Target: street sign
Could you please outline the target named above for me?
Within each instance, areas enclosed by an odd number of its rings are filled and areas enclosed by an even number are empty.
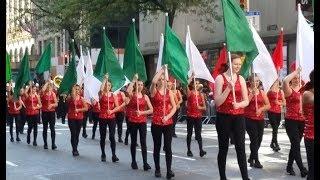
[[[244,13],[246,13],[246,18],[247,18],[249,23],[253,25],[254,28],[258,31],[260,31],[260,11],[249,11]]]

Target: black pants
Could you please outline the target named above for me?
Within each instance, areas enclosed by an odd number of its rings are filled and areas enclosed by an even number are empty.
[[[82,122],[82,129],[83,127],[82,135],[87,135],[86,130],[88,115],[88,111],[87,111],[83,113],[84,117],[84,118]]]
[[[172,151],[171,147],[172,139],[172,125],[162,126],[161,126],[153,124],[152,123],[151,130],[154,143],[154,147],[153,156],[156,170],[160,170],[160,153],[161,145],[162,133],[164,137],[164,144],[166,160],[167,171],[171,171],[172,157]]]
[[[82,120],[68,119],[68,124],[71,134],[71,143],[73,152],[76,151],[77,151],[77,149],[79,141],[79,136],[82,124]]]
[[[16,131],[16,138],[20,137],[19,136],[20,124],[19,125],[20,121],[19,123],[20,119],[20,115],[18,114],[9,114],[8,112],[7,116],[8,115],[7,117],[10,128],[10,137],[13,138],[13,121],[15,121]]]
[[[125,140],[129,140],[128,139],[130,132],[130,128],[129,121],[127,116],[125,116],[125,120],[127,128],[125,136]]]
[[[242,115],[231,115],[227,114],[217,113],[216,128],[218,135],[219,150],[218,155],[218,162],[220,177],[222,179],[226,179],[225,169],[226,167],[226,159],[228,151],[229,144],[230,132],[232,132],[234,137],[235,148],[236,150],[238,163],[241,173],[243,179],[248,179],[248,175],[246,158],[245,147],[245,120]]]
[[[186,142],[187,140],[187,145],[188,151],[190,151],[191,139],[193,131],[193,126],[195,130],[195,138],[198,142],[200,152],[201,150],[202,152],[202,136],[201,138],[202,122],[200,117],[200,119],[189,117],[187,117],[187,137]]]
[[[19,126],[20,130],[20,133],[23,133],[25,124],[26,122],[26,117],[25,110],[23,107],[20,111],[20,128]]]
[[[26,119],[28,123],[28,126],[27,137],[29,140],[31,132],[33,129],[34,141],[35,142],[36,142],[38,129],[38,122],[39,118],[38,116],[40,115],[26,115]]]
[[[247,118],[246,121],[246,129],[250,139],[250,151],[251,151],[249,159],[255,160],[259,160],[258,155],[258,151],[260,147],[262,141],[264,130],[264,120],[253,120],[249,118]]]
[[[180,109],[177,109],[175,113],[172,117],[173,121],[172,131],[172,135],[173,135],[177,134],[175,132],[175,127],[178,120],[178,116],[180,111]]]
[[[304,168],[301,157],[300,147],[300,143],[302,139],[303,135],[304,127],[304,123],[303,121],[299,121],[287,119],[285,119],[285,126],[286,132],[289,138],[291,145],[290,151],[289,154],[289,158],[287,166],[290,168],[292,167],[294,160],[295,160],[300,170],[301,170]]]
[[[307,156],[308,168],[308,175],[307,180],[314,180],[314,140],[304,138],[306,139],[304,139],[306,151]]]
[[[124,117],[124,112],[118,112],[114,115],[116,115],[117,133],[118,131],[118,139],[122,139],[122,132],[123,126],[122,128]]]
[[[278,133],[278,129],[280,124],[281,118],[281,113],[276,113],[268,111],[268,115],[269,121],[272,127],[272,139],[271,144],[276,143],[274,144],[278,145],[277,137]]]
[[[43,136],[44,144],[47,145],[47,137],[48,123],[50,128],[51,134],[52,145],[56,144],[55,143],[55,112],[42,112],[43,131]]]
[[[141,147],[143,162],[145,165],[147,162],[147,152],[146,141],[147,127],[146,123],[137,123],[129,122],[131,139],[131,150],[132,162],[136,162],[136,153],[137,135],[138,131],[139,131]]]
[[[112,156],[115,156],[116,143],[115,140],[115,128],[116,124],[115,119],[109,120],[104,119],[100,119],[99,123],[100,139],[100,144],[102,155],[106,156],[105,155],[105,143],[106,137],[107,125],[109,128],[109,137],[112,154]]]
[[[92,115],[93,124],[92,133],[92,137],[95,137],[95,134],[98,122],[99,122],[99,113],[97,112],[92,112],[91,116]]]

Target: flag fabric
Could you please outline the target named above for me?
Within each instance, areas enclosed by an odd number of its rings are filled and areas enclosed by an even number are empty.
[[[233,52],[240,52],[244,53],[246,57],[242,65],[240,72],[243,77],[246,78],[249,76],[250,71],[250,67],[254,59],[258,54],[258,50],[253,39],[252,33],[249,27],[249,24],[247,20],[243,11],[235,0],[222,0],[222,6],[224,19],[225,33],[227,48],[228,51]]]
[[[77,83],[78,85],[82,85],[84,77],[85,77],[84,64],[84,60],[82,51],[82,47],[80,44],[80,58],[78,64],[76,68],[77,76]]]
[[[89,50],[88,48],[88,58],[86,62],[86,74],[84,80],[84,98],[87,102],[91,103],[91,100],[94,99],[99,102],[99,98],[98,94],[102,83],[97,78],[93,76],[93,70],[92,63]]]
[[[125,75],[129,80],[133,80],[134,75],[138,73],[139,79],[143,81],[144,83],[147,79],[147,77],[144,59],[139,47],[139,44],[138,39],[136,33],[135,23],[134,18],[132,24],[130,27],[127,37],[125,47],[124,59],[123,66],[123,71]]]
[[[11,80],[12,76],[11,67],[11,63],[10,58],[11,60],[10,54],[9,56],[8,52],[6,52],[6,82],[9,82]]]
[[[278,71],[283,68],[283,30],[281,30],[280,33],[277,44],[272,56],[274,65],[277,71]]]
[[[98,56],[97,62],[94,71],[94,76],[100,80],[101,82],[103,79],[105,74],[108,73],[109,75],[109,80],[111,81],[112,85],[112,91],[116,91],[123,87],[126,83],[126,79],[122,69],[115,55],[114,50],[110,42],[105,33],[105,29],[103,29],[103,42],[102,47]]]
[[[30,70],[29,65],[29,59],[28,52],[26,51],[24,56],[21,62],[17,78],[15,83],[14,92],[14,98],[18,98],[20,91],[21,88],[31,80]]]
[[[250,28],[252,32],[254,40],[258,49],[259,53],[254,60],[252,66],[252,70],[253,72],[258,74],[258,76],[261,81],[264,88],[264,91],[269,91],[269,90],[272,85],[277,79],[278,78],[277,71],[273,63],[273,61],[270,54],[262,40],[259,35],[255,29],[251,24]]]
[[[71,93],[72,86],[77,83],[77,77],[76,64],[75,55],[76,57],[74,46],[74,41],[73,39],[71,43],[70,41],[71,53],[71,57],[72,57],[66,72],[63,77],[62,81],[58,90],[59,94],[67,94]]]
[[[189,64],[187,55],[184,47],[180,40],[174,31],[170,28],[167,14],[166,17],[165,33],[164,38],[164,45],[162,59],[162,65],[167,64],[168,66],[168,70],[170,73],[172,75],[178,80],[183,84],[181,85],[187,86],[188,84],[188,78]]]
[[[159,72],[160,68],[161,70],[162,64],[162,57],[163,53],[164,41],[164,37],[162,33],[161,33],[159,46],[159,50],[157,63],[156,72]]]
[[[299,3],[298,8],[298,18],[297,33],[296,54],[296,65],[297,69],[300,65],[301,67],[301,79],[305,81],[305,82],[309,81],[309,76],[310,72],[314,69],[314,32],[313,30],[307,22],[301,11],[301,7]]]
[[[45,72],[46,71],[50,71],[51,65],[51,56],[52,52],[51,51],[52,47],[52,43],[50,42],[46,47],[39,60],[36,66],[35,71],[39,74],[41,74]]]
[[[195,75],[195,78],[198,78],[206,80],[212,83],[214,83],[214,80],[209,71],[199,51],[193,42],[191,38],[191,35],[190,30],[188,25],[187,29],[186,40],[186,53],[189,61],[190,67],[188,74],[190,78],[192,74],[193,71]]]

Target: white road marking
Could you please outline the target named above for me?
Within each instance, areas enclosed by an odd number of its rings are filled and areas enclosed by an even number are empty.
[[[16,167],[19,166],[9,161],[6,161],[6,165],[7,164],[11,166]]]
[[[44,180],[50,180],[50,179],[45,177],[42,175],[37,175],[35,176],[37,179]]]
[[[180,156],[176,155],[171,155],[176,158],[192,161],[195,161],[196,159],[185,157]],[[147,153],[153,154],[153,151],[147,151]],[[160,153],[160,155],[165,156],[165,153]],[[136,149],[139,151],[141,151],[141,149],[139,148]]]

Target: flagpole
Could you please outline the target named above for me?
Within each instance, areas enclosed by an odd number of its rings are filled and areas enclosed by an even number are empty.
[[[230,72],[231,80],[233,83],[233,73],[231,59],[231,55],[230,51],[228,51],[228,56],[229,66]],[[233,98],[233,102],[236,103],[235,92],[234,85],[232,85],[232,90]]]
[[[107,110],[109,116],[109,91],[107,86]],[[108,76],[106,78],[106,84],[108,87]],[[108,75],[108,73],[106,74]]]
[[[194,91],[195,89],[196,102],[197,106],[199,105],[198,101],[197,92],[195,81],[195,76],[194,63],[191,52],[188,53],[190,53],[190,57],[192,64],[192,71],[194,76],[193,77]],[[188,39],[190,42],[191,37],[189,25],[187,26],[187,30],[189,34],[189,39]],[[190,43],[189,41],[189,45],[190,47]],[[190,51],[190,48],[189,49]]]
[[[251,68],[253,74],[253,78],[254,88],[256,91],[257,87],[255,81],[256,77],[256,73],[255,75],[253,65]],[[257,96],[256,92],[254,92],[255,99],[255,103],[256,113],[258,110]]]
[[[280,79],[280,66],[279,69],[276,67],[277,69],[278,79]],[[276,99],[278,102],[278,92],[276,95]],[[281,27],[281,34],[283,31],[283,27]],[[284,59],[281,59],[281,63],[283,60]]]
[[[164,87],[164,93],[163,104],[163,108],[164,118],[166,114],[165,112],[166,108],[165,107],[165,102],[166,96],[165,98],[166,94],[167,82],[166,74],[167,76],[167,65],[165,65],[165,70],[164,75],[165,77],[164,84],[165,82]]]

